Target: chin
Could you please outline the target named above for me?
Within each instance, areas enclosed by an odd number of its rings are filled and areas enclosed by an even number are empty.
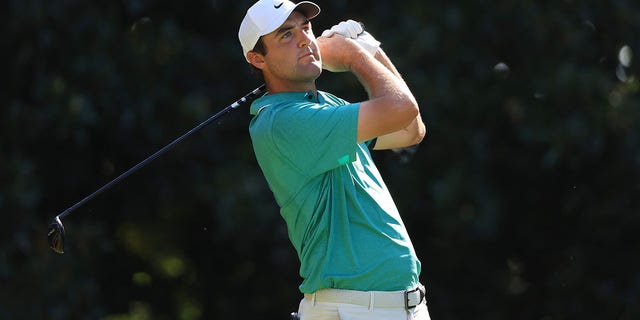
[[[316,60],[313,65],[314,65],[317,70],[318,74],[319,75],[322,71],[323,70],[322,66],[322,62],[320,60]]]
[[[298,70],[302,73],[300,74],[304,74],[309,78],[313,78],[314,80],[318,77],[319,77],[322,72],[322,69],[321,64],[316,64],[315,62],[314,64],[308,65],[304,67],[305,68]]]

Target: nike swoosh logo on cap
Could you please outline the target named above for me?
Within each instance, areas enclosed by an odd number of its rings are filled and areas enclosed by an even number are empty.
[[[276,9],[279,9],[283,4],[283,2],[282,2],[278,5],[274,5],[275,10]]]

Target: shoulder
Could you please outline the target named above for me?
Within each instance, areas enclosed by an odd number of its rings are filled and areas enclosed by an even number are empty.
[[[319,100],[331,105],[335,105],[336,106],[350,104],[349,102],[339,97],[338,97],[331,93],[323,91],[318,91]]]

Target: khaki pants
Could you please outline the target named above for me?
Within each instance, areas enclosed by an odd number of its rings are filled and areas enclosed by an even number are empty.
[[[355,292],[342,290],[330,289],[330,291],[322,290],[317,294],[306,294],[304,299],[300,303],[298,312],[302,320],[418,320],[430,320],[430,318],[426,304],[424,300],[418,305],[412,308],[406,309],[402,303],[402,292],[397,292],[399,297],[393,296],[393,293],[383,292],[356,292],[361,295],[368,294],[367,299],[351,299],[350,293]],[[343,292],[347,292],[346,296]]]

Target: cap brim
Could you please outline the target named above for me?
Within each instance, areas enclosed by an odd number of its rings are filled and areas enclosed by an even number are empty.
[[[290,16],[292,12],[297,11],[301,12],[307,19],[311,19],[317,16],[320,11],[320,7],[314,3],[309,1],[301,1],[287,11],[281,15],[279,19],[274,20],[272,26],[265,29],[261,35],[262,36],[272,32],[279,28],[286,20]]]
[[[303,13],[308,19],[311,19],[317,16],[320,12],[320,7],[314,3],[309,1],[302,1],[298,3],[297,3],[294,9],[294,11],[299,11]]]

